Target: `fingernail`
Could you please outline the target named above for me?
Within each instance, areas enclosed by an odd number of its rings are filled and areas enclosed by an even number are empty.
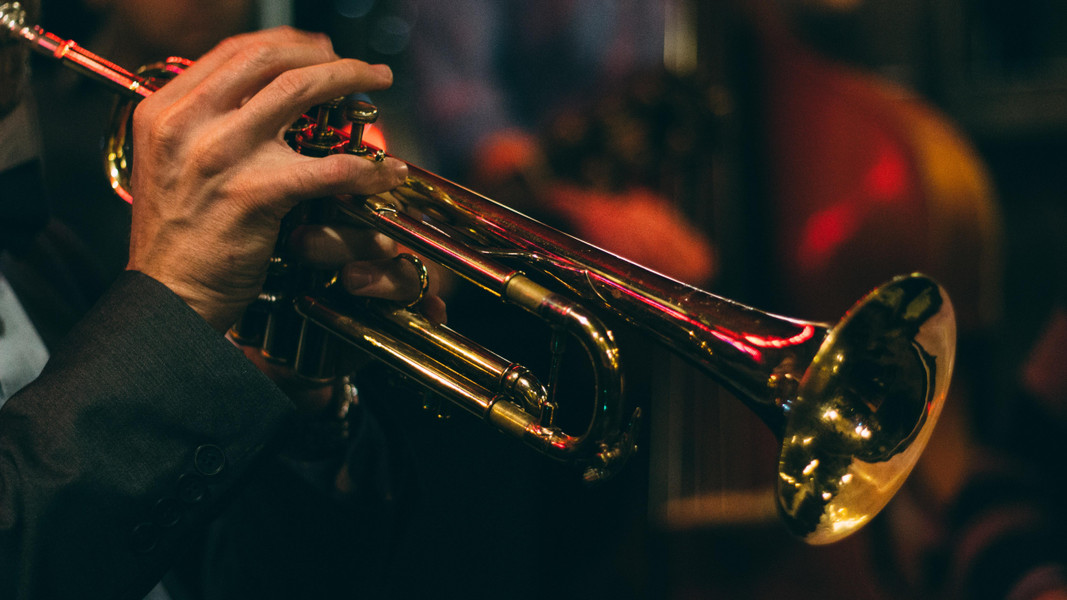
[[[379,63],[372,65],[375,69],[379,71],[383,76],[386,76],[391,79],[393,75],[391,68],[386,64]]]

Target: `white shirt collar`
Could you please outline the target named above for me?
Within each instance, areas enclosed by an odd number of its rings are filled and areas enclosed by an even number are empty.
[[[25,385],[37,378],[47,362],[49,354],[42,340],[19,302],[7,280],[0,273],[0,353],[0,405]]]

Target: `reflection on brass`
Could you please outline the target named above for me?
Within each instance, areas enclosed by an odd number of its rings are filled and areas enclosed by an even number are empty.
[[[395,190],[369,198],[329,198],[303,204],[285,219],[283,234],[299,224],[322,222],[366,223],[498,297],[543,319],[555,330],[578,340],[591,360],[595,381],[592,417],[583,433],[569,434],[555,425],[556,398],[531,372],[415,312],[388,303],[355,301],[328,289],[334,275],[301,268],[273,269],[261,302],[250,307],[234,336],[243,340],[283,340],[271,346],[270,357],[318,379],[329,377],[330,345],[337,337],[371,354],[423,388],[458,405],[549,456],[578,465],[587,481],[598,481],[616,472],[633,452],[640,410],[629,411],[623,397],[621,358],[612,332],[595,312],[604,311],[647,332],[717,380],[763,419],[780,439],[776,508],[792,532],[813,544],[838,540],[868,522],[891,498],[917,462],[941,411],[954,361],[955,313],[942,287],[918,273],[899,277],[868,294],[834,326],[775,316],[669,279],[544,225],[509,208],[410,164],[408,180]],[[162,74],[141,78],[71,45],[61,58],[52,51],[63,41],[14,17],[18,3],[0,5],[3,31],[125,93],[112,134],[109,170],[117,192],[125,190],[130,164],[128,120],[134,102],[163,84]],[[290,143],[325,125],[307,117],[290,129]],[[349,152],[347,135],[337,130],[338,143],[331,151]],[[189,63],[173,61],[160,67],[170,76]]]

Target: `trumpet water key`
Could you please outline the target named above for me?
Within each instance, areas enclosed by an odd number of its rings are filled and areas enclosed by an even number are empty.
[[[776,491],[778,510],[791,531],[812,544],[827,543],[842,538],[868,522],[894,495],[917,462],[941,413],[955,357],[955,315],[949,298],[938,284],[922,274],[902,275],[865,295],[834,326],[776,316],[677,282],[560,232],[503,205],[410,164],[409,178],[393,191],[369,197],[323,199],[300,207],[286,219],[298,223],[317,219],[368,224],[493,294],[545,320],[557,335],[577,339],[591,360],[596,385],[591,419],[583,432],[567,433],[556,424],[557,403],[553,378],[544,384],[528,370],[407,308],[351,299],[333,292],[331,274],[312,272],[278,253],[262,295],[235,330],[239,339],[260,344],[267,355],[311,377],[328,379],[330,346],[339,339],[360,348],[428,390],[460,406],[551,457],[578,465],[589,482],[603,479],[618,470],[635,449],[634,430],[641,412],[630,412],[623,396],[622,359],[611,332],[598,315],[607,313],[649,333],[730,390],[763,419],[781,440]],[[23,21],[18,3],[0,4],[0,35],[9,35],[101,81],[123,95],[108,146],[108,168],[117,192],[123,195],[132,154],[128,123],[134,104],[189,64],[176,59],[135,75]],[[316,156],[345,151],[376,161],[384,153],[362,142],[361,131],[377,115],[373,105],[335,101],[292,126],[287,139],[296,151]],[[353,134],[329,127],[330,115],[339,112],[353,122]]]

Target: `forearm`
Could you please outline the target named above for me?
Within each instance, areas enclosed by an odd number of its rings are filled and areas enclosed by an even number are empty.
[[[14,397],[0,411],[0,593],[4,597],[84,597],[88,590],[101,597],[138,597],[151,588],[184,547],[193,531],[208,522],[222,500],[263,452],[290,414],[291,404],[241,353],[164,287],[142,274],[126,273],[58,349],[39,379]]]

